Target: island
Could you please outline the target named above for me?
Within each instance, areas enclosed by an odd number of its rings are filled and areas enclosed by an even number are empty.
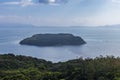
[[[61,33],[57,34],[36,34],[31,37],[26,38],[21,41],[20,42],[21,45],[27,45],[42,46],[70,46],[81,45],[86,43],[81,37],[72,35],[73,34],[64,33]]]

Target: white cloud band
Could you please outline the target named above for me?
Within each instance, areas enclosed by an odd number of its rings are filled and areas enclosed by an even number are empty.
[[[15,1],[15,0],[11,2],[8,1],[0,3],[0,4],[7,5],[19,5],[26,6],[31,5],[44,4],[58,4],[65,3],[69,0],[27,0]]]

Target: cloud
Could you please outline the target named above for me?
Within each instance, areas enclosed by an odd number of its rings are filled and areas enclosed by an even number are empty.
[[[19,2],[5,2],[1,4],[12,5],[17,5],[21,3]]]
[[[112,2],[116,3],[120,3],[120,0],[112,0]]]
[[[52,5],[58,4],[67,3],[69,1],[67,0],[24,0],[16,1],[18,0],[14,1],[16,0],[12,1],[8,1],[0,2],[0,4],[7,5],[18,5],[25,6],[34,5],[47,4],[51,4],[49,5],[54,4]]]
[[[19,2],[23,5],[22,6],[32,5],[35,4],[31,1],[33,0],[21,0],[21,2]]]
[[[68,2],[70,0],[39,0],[38,2],[39,4],[43,4],[54,5],[64,4]]]
[[[72,0],[13,0],[9,1],[2,1],[4,2],[0,1],[0,4],[7,5],[19,5],[23,6],[36,5],[45,4],[46,6],[46,4],[50,5],[53,4],[51,5],[60,4],[64,4],[68,2],[68,1],[74,2]],[[104,0],[110,2],[111,2],[116,4],[117,2],[117,4],[120,3],[120,0]],[[83,1],[89,1],[87,0],[78,0],[74,1],[75,2],[80,1],[83,2],[81,1],[85,2]],[[95,0],[90,0],[93,1]]]
[[[84,23],[86,22],[82,20],[84,19],[78,21],[74,19],[68,18],[65,19],[64,17],[51,17],[47,18],[49,17],[45,17],[31,16],[21,16],[13,15],[3,16],[5,15],[2,16],[1,14],[0,19],[0,23],[16,23],[27,24],[31,24],[37,26],[68,26],[75,25],[79,25],[83,23]]]
[[[19,5],[24,6],[33,5],[34,4],[32,0],[23,0],[19,1],[9,1],[11,2],[8,1],[0,3],[0,4],[7,5]]]
[[[117,5],[115,6],[120,6],[120,0],[111,0],[112,4]]]
[[[67,3],[69,1],[67,0],[39,0],[39,3],[42,4],[60,4]]]

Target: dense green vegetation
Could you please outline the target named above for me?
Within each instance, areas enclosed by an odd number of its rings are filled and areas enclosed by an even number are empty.
[[[114,56],[110,56],[102,57],[104,56],[97,57],[93,59],[92,58],[88,58],[84,59],[82,58],[71,60],[64,62],[52,63],[52,62],[41,59],[34,58],[32,57],[19,55],[9,54],[2,54],[4,55],[0,55],[0,80],[120,80],[120,59],[119,57],[115,58]]]
[[[20,44],[30,45],[41,46],[57,46],[72,45],[81,45],[86,43],[81,37],[75,36],[71,34],[65,34],[61,33],[59,34],[38,34],[34,35],[31,37],[25,39],[20,42]]]

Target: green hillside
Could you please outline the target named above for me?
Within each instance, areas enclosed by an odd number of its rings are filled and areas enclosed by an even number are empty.
[[[71,60],[64,62],[52,63],[52,62],[41,59],[39,59],[27,56],[20,55],[8,54],[1,54],[0,57],[0,80],[120,80],[120,57],[116,58],[112,56],[102,57],[104,56],[97,57],[93,59],[92,58],[88,58],[84,59],[82,58]]]

